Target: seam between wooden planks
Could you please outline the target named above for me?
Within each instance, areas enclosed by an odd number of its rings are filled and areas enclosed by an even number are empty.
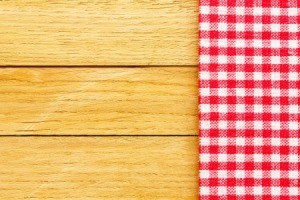
[[[194,68],[198,67],[198,65],[197,64],[191,65],[183,65],[177,64],[179,65],[0,65],[0,68],[47,68],[51,67],[56,68],[151,68],[172,67],[192,68]]]
[[[112,135],[114,134],[108,135],[90,135],[92,134],[86,135],[82,134],[82,135],[62,134],[64,135],[53,134],[41,135],[36,134],[32,135],[20,134],[21,135],[16,134],[14,135],[0,135],[0,137],[198,137],[198,135],[197,134],[193,135],[170,135],[172,134],[164,135],[156,135],[152,134],[146,135],[128,135],[130,134],[122,135],[117,135],[119,134]]]

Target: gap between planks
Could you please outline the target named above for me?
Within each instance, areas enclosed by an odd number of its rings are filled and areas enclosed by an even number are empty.
[[[3,68],[30,68],[28,69],[35,68],[58,68],[81,68],[123,68],[165,68],[169,68],[180,67],[176,65],[120,65],[122,66],[118,65],[41,65],[19,65],[21,66],[15,65],[0,65],[0,69]],[[181,65],[179,66],[183,68],[196,68],[199,66],[197,65]]]
[[[198,135],[171,135],[173,134],[167,135],[157,135],[153,134],[153,135],[148,134],[142,135],[126,135],[122,134],[108,135],[96,135],[84,134],[80,135],[64,134],[47,134],[41,135],[37,134],[25,135],[27,134],[21,135],[22,134],[18,135],[17,134],[13,135],[0,135],[0,137],[198,137]]]

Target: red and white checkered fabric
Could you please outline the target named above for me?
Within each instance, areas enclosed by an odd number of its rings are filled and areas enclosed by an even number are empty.
[[[250,199],[260,200],[300,200],[300,146],[299,115],[300,96],[300,83],[299,79],[300,65],[300,0],[200,0],[199,32],[200,30],[200,51],[199,76],[200,82],[199,98],[200,134],[200,185],[199,192],[201,200],[227,199],[231,200]]]

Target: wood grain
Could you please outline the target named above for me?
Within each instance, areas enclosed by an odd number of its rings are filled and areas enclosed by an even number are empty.
[[[37,137],[22,138],[16,137],[2,138],[0,140],[0,187],[1,199],[84,199],[88,200],[95,199],[184,199],[197,199],[197,137],[95,137]]]
[[[49,134],[53,135],[68,134],[95,134],[99,135],[116,134],[122,135],[127,134],[153,134],[160,135],[169,134],[180,135],[197,134],[197,67],[182,67],[148,67],[90,68],[0,68],[0,135],[39,134]]]
[[[197,54],[198,0],[113,0],[81,0],[69,1],[61,0],[53,1],[31,0],[26,1],[18,0],[13,1],[4,0],[0,2],[0,65],[117,65],[196,65],[198,61]]]

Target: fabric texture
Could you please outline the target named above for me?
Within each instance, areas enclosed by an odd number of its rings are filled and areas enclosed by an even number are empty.
[[[199,195],[201,200],[227,199],[232,200],[238,199],[273,200],[300,200],[299,157],[300,150],[299,99],[300,45],[300,0],[200,0],[199,33],[200,56],[199,71],[200,148]]]

